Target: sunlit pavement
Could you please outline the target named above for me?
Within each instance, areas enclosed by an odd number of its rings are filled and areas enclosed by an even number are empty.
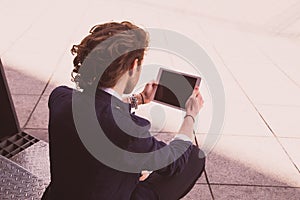
[[[47,141],[47,133],[48,115],[47,100],[52,89],[62,84],[74,87],[70,77],[72,66],[72,57],[70,50],[73,44],[78,44],[93,25],[109,21],[129,20],[146,28],[152,27],[173,30],[193,40],[203,47],[215,64],[223,82],[226,98],[226,115],[221,136],[207,158],[206,176],[202,176],[186,199],[300,199],[300,55],[300,1],[296,0],[208,1],[199,0],[183,1],[166,0],[162,1],[138,0],[83,1],[31,0],[26,1],[0,0],[0,19],[1,23],[0,53],[21,127],[26,132]],[[163,52],[148,50],[144,65],[144,76],[148,72],[147,65],[157,64],[188,72],[192,70],[188,64],[176,56]],[[203,76],[202,90],[205,101],[205,105],[199,116],[198,138],[203,144],[209,128],[213,105]],[[164,132],[176,132],[183,114],[172,117],[175,111],[164,107],[165,119],[163,124],[150,118],[153,123],[153,130]],[[146,115],[152,105],[143,107],[141,112]],[[167,133],[161,133],[160,138],[169,137]]]

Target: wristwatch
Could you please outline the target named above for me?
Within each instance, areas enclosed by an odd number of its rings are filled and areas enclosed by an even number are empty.
[[[129,101],[131,105],[131,108],[133,108],[137,109],[138,107],[138,101],[137,97],[133,96],[135,95],[133,93],[132,96],[129,97]]]

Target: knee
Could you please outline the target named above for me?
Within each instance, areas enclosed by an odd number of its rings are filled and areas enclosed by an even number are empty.
[[[198,149],[198,155],[199,159],[201,159],[205,161],[206,159],[206,157],[205,152],[197,147]]]
[[[204,169],[206,158],[205,152],[198,147],[193,145],[192,154],[194,159],[197,160],[197,164],[198,162],[201,166],[202,164]]]

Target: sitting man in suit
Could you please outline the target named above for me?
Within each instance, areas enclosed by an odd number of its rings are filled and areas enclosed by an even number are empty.
[[[204,170],[205,162],[204,154],[194,143],[193,129],[194,119],[204,104],[198,88],[195,89],[186,103],[186,115],[178,133],[169,144],[159,141],[149,133],[150,122],[145,119],[134,114],[131,109],[150,102],[153,98],[157,84],[148,82],[142,92],[126,98],[122,98],[123,94],[130,94],[138,82],[141,71],[145,51],[148,45],[148,35],[144,30],[127,21],[119,23],[111,22],[95,26],[79,45],[74,45],[71,52],[76,55],[74,59],[74,69],[72,75],[78,87],[78,91],[62,85],[55,88],[50,95],[48,104],[50,112],[49,131],[51,182],[45,191],[42,199],[61,200],[130,200],[147,200],[164,199],[173,200],[182,198],[190,191]],[[83,138],[88,138],[101,149],[100,157],[94,154]],[[104,148],[106,139],[125,153],[118,154]],[[90,139],[100,134],[102,130],[105,137],[100,140]],[[147,177],[140,175],[143,170],[154,171]],[[114,165],[103,158],[116,160],[119,165]],[[79,117],[84,128],[77,125]],[[90,114],[90,104],[96,115]],[[101,129],[94,128],[95,121]],[[138,158],[133,155],[144,154]]]

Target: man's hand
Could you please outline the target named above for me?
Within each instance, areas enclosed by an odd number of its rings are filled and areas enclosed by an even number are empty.
[[[150,102],[154,99],[155,91],[158,85],[156,82],[151,82],[146,84],[144,89],[141,93],[141,95],[143,95],[144,102],[145,104]]]
[[[141,175],[139,179],[139,181],[143,181],[147,179],[152,172],[153,171],[149,171],[143,170],[141,173]]]
[[[193,130],[194,126],[193,126],[195,121],[194,121],[200,110],[203,106],[204,101],[199,91],[199,89],[198,87],[194,89],[192,95],[190,96],[186,102],[185,106],[186,110],[186,116],[191,116],[189,117],[185,117],[183,122],[178,133],[183,134],[187,136],[193,141],[194,139]]]
[[[187,101],[185,105],[186,109],[186,113],[187,115],[191,115],[195,118],[196,116],[199,112],[202,107],[204,102],[202,97],[199,91],[199,87],[195,88],[192,94]]]

